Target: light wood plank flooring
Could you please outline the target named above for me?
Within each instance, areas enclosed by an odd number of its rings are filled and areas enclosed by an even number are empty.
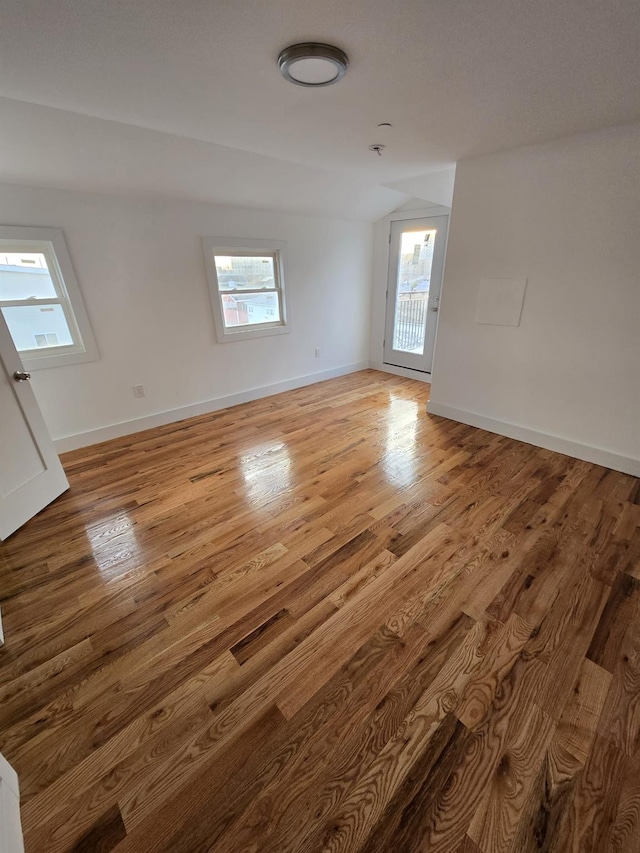
[[[414,853],[640,851],[640,482],[629,476],[425,414],[428,385],[367,371],[68,454],[63,459],[72,489],[0,547],[0,595],[8,644],[0,652],[0,748],[20,774],[26,851],[214,851],[223,853]]]

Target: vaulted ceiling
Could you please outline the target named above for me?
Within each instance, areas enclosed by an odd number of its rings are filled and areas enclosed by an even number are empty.
[[[2,0],[0,14],[0,180],[92,190],[173,195],[217,202],[375,219],[411,196],[414,177],[448,168],[459,159],[640,119],[640,8],[637,0],[382,0],[80,0]],[[277,72],[276,57],[285,45],[306,40],[326,41],[345,49],[351,63],[346,77],[335,86],[314,90],[289,85]],[[387,145],[382,158],[367,150],[376,141]],[[378,130],[379,122],[392,122],[392,129]]]

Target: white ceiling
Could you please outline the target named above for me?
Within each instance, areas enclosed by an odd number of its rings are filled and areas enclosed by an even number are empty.
[[[9,100],[0,103],[0,179],[91,189],[166,193],[228,203],[375,218],[411,196],[411,178],[447,168],[459,159],[640,119],[640,8],[636,0],[338,0],[4,0],[0,6],[0,95]],[[276,57],[284,45],[305,40],[329,41],[346,50],[351,62],[346,78],[335,86],[313,91],[286,83],[277,72]],[[388,146],[381,159],[367,150],[376,141]],[[30,111],[13,100],[56,109]],[[249,193],[244,168],[261,189]],[[269,205],[272,188],[287,183]],[[391,130],[377,130],[383,120],[393,123]],[[320,191],[321,199],[302,197]],[[45,143],[52,132],[57,144]]]

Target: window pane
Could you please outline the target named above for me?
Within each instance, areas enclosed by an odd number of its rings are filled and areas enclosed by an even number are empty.
[[[74,342],[61,305],[52,305],[44,306],[32,305],[34,306],[4,307],[2,311],[17,350],[21,351],[39,348],[72,345]]]
[[[420,355],[424,349],[431,270],[436,230],[406,231],[402,232],[398,268],[398,282],[394,326],[393,349]]]
[[[274,257],[264,257],[248,256],[244,257],[215,255],[215,260],[218,283],[218,287],[220,291],[271,289],[277,286],[275,279]]]
[[[49,298],[57,296],[53,282],[50,275],[44,254],[38,253],[3,253],[0,247],[0,300],[7,300],[37,298]]]
[[[272,291],[267,293],[239,294],[223,294],[222,299],[225,327],[247,326],[268,323],[281,323],[278,295]]]

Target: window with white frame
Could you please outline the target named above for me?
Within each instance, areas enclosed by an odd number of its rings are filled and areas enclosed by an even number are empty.
[[[78,285],[74,274],[64,236],[61,229],[0,226],[0,310],[24,365],[30,369],[58,366],[97,359],[97,351]]]
[[[217,338],[220,343],[234,340],[286,333],[290,331],[290,319],[285,302],[283,267],[284,241],[245,240],[203,237],[203,245]]]

